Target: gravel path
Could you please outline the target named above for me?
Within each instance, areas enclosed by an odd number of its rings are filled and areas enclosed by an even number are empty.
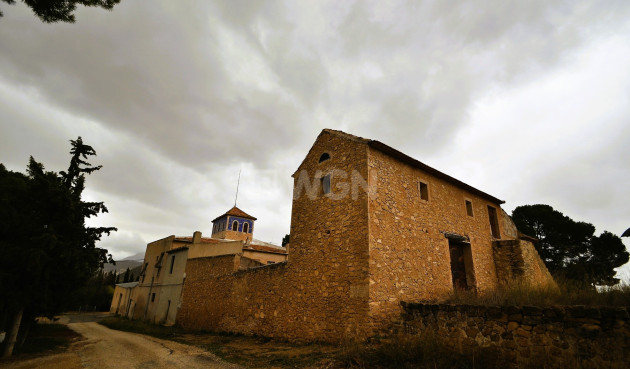
[[[113,330],[93,322],[85,322],[81,323],[68,323],[69,327],[82,335],[85,339],[73,343],[67,352],[9,364],[7,368],[15,369],[30,368],[75,369],[84,368],[88,369],[125,368],[149,369],[174,368],[217,368],[236,369],[242,367],[226,363],[210,353],[196,347],[143,335]]]

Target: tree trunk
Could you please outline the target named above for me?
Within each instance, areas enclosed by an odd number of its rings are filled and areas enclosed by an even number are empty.
[[[12,355],[14,346],[16,341],[21,322],[23,313],[23,307],[15,314],[12,326],[6,344],[4,352],[3,357],[9,357]]]
[[[21,332],[22,333],[18,334],[18,339],[17,346],[20,350],[22,348],[27,338],[31,328],[34,323],[34,319],[31,314],[27,313],[25,317],[24,314],[22,318],[23,323],[21,325]]]

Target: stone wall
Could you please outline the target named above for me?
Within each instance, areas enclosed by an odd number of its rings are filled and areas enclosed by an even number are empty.
[[[519,240],[520,244],[521,254],[524,261],[524,273],[526,282],[535,285],[552,285],[557,286],[557,285],[540,256],[536,250],[534,245],[531,241],[523,240]]]
[[[294,175],[294,188],[288,263],[238,271],[239,255],[189,260],[178,321],[185,328],[235,332],[298,340],[341,342],[348,339],[363,339],[387,329],[399,318],[401,300],[440,300],[453,290],[450,251],[453,236],[466,246],[465,279],[472,289],[483,292],[499,286],[495,267],[488,207],[495,208],[499,216],[501,201],[425,166],[414,166],[373,147],[371,141],[333,131],[323,130]],[[428,199],[419,198],[418,180],[428,185]],[[324,195],[321,185],[326,175],[330,175],[330,193]],[[504,231],[504,221],[496,220],[499,233]],[[466,201],[472,204],[472,214],[467,214]]]
[[[472,259],[466,271],[470,276],[471,288],[481,292],[495,289],[498,284],[495,268],[488,211],[488,204],[500,211],[500,205],[463,189],[416,167],[404,163],[380,151],[371,149],[369,155],[370,185],[374,190],[369,202],[370,254],[370,312],[375,323],[379,325],[379,321],[395,319],[400,312],[399,302],[403,300],[420,301],[439,301],[453,291],[448,240],[445,236],[446,232],[468,237]],[[428,185],[428,200],[422,200],[418,186],[420,181]],[[472,202],[472,216],[467,214],[466,201]],[[501,233],[504,224],[499,221]]]
[[[496,271],[499,282],[502,286],[508,286],[515,283],[536,286],[556,286],[555,282],[535,248],[532,242],[525,240],[520,240],[502,240],[493,242],[493,247]]]
[[[506,360],[514,367],[537,365],[548,367],[564,367],[577,363],[584,368],[623,367],[630,361],[630,322],[627,307],[616,308],[612,307],[600,308],[579,306],[538,308],[540,307],[445,305],[412,304],[403,302],[402,329],[408,334],[417,334],[425,330],[436,332],[438,337],[443,337],[446,343],[461,351],[482,347],[496,350],[502,359]]]
[[[519,232],[515,224],[510,216],[502,209],[501,210],[500,214],[501,218],[502,232],[503,238],[512,239],[517,239],[519,236]]]
[[[368,248],[367,195],[363,187],[356,190],[353,195],[350,183],[352,174],[367,178],[367,148],[364,144],[323,132],[311,149],[294,176],[295,186],[308,185],[300,194],[294,192],[291,227],[291,243],[288,262],[238,272],[238,255],[189,260],[186,269],[186,279],[182,295],[182,305],[177,318],[178,323],[189,329],[203,329],[234,332],[284,338],[296,341],[314,341],[319,340],[337,342],[352,338],[367,338],[373,329],[368,323]],[[320,186],[321,176],[332,173],[331,194],[323,195]],[[327,151],[331,158],[320,163],[319,157]],[[347,196],[343,196],[344,188],[348,188]]]

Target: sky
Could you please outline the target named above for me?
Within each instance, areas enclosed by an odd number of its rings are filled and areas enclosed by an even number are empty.
[[[616,1],[386,1],[123,1],[112,10],[78,7],[74,24],[44,24],[23,4],[0,4],[4,17],[0,18],[0,160],[9,170],[24,171],[31,155],[49,170],[65,170],[69,162],[70,140],[79,136],[99,154],[90,162],[104,167],[87,178],[86,200],[104,201],[109,210],[90,224],[118,227],[118,232],[98,243],[119,259],[144,251],[147,243],[170,235],[189,236],[197,229],[209,237],[213,219],[233,207],[239,171],[238,207],[257,218],[255,238],[278,244],[290,228],[292,175],[323,128],[331,128],[382,142],[504,201],[508,214],[519,205],[546,203],[573,219],[596,225],[596,235],[606,230],[619,235],[630,226],[630,1]],[[630,264],[620,270],[620,277],[630,281]]]

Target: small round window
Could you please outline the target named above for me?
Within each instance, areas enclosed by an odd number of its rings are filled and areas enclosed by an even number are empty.
[[[321,163],[325,161],[330,159],[330,155],[328,153],[324,153],[320,156],[319,161],[319,163]]]

